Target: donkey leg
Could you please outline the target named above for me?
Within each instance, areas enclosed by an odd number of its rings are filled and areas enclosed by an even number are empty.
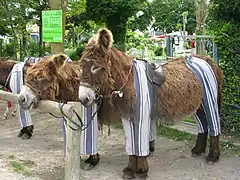
[[[153,153],[155,150],[155,140],[151,140],[153,141],[149,141],[149,147],[150,153]]]
[[[137,168],[135,172],[136,175],[142,179],[146,179],[148,177],[147,172],[148,174],[149,167],[148,163],[147,158],[146,156],[137,156]]]
[[[27,109],[27,111],[25,110],[17,104],[17,114],[19,119],[20,125],[23,128],[20,130],[20,134],[19,132],[18,137],[22,137],[22,139],[30,139],[32,136],[34,127],[33,126],[33,125],[30,113]]]
[[[21,137],[25,134],[26,130],[27,127],[23,127],[18,134],[17,137]]]
[[[88,160],[87,158],[84,162],[88,164],[90,164],[91,167],[95,167],[98,163],[99,165],[100,157],[99,153],[96,154],[92,155],[89,155]]]
[[[155,146],[156,132],[156,123],[157,123],[156,119],[151,119],[150,124],[150,134],[149,149],[150,153],[149,155],[153,153],[155,150]]]
[[[205,112],[204,111],[202,105],[197,111],[195,115],[196,120],[197,118],[198,126],[198,133],[196,141],[196,145],[192,148],[191,152],[194,157],[203,154],[201,153],[205,153],[207,143],[208,129],[208,125]]]
[[[97,105],[93,103],[92,108],[84,108],[83,114],[84,120],[83,124],[88,124],[88,126],[82,133],[81,137],[81,141],[83,144],[81,145],[82,149],[81,150],[82,154],[86,154],[84,155],[90,154],[88,158],[84,162],[83,169],[87,169],[88,170],[92,169],[97,165],[98,165],[100,160],[100,156],[98,153],[98,125],[97,116],[94,116],[93,119],[88,117],[92,117],[93,115],[97,110]],[[84,166],[87,164],[87,167]]]
[[[24,128],[26,129],[24,135],[23,134],[22,139],[30,139],[32,136],[34,127],[35,126],[31,125]]]
[[[123,177],[123,179],[131,179],[135,178],[134,173],[136,171],[137,167],[136,168],[137,162],[137,157],[134,155],[129,155],[129,160],[128,165],[127,167],[123,169],[123,174],[124,172]]]
[[[16,116],[17,112],[17,107],[15,106],[11,107],[13,108],[13,110],[11,114],[12,116]]]
[[[210,136],[210,140],[209,153],[207,157],[206,158],[207,162],[217,162],[219,160],[220,154],[219,136],[219,135],[217,136]]]
[[[3,120],[6,120],[8,116],[10,110],[9,107],[6,107],[6,109],[3,116]]]
[[[201,153],[205,153],[206,148],[207,140],[208,133],[198,133],[196,141],[196,145],[192,148],[191,153],[192,151],[192,156],[197,156],[203,154]]]

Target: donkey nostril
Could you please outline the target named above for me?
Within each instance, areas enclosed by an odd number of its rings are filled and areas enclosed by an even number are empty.
[[[18,99],[19,102],[24,103],[26,100],[26,98],[22,95],[20,95]]]
[[[89,102],[89,98],[87,96],[84,100],[84,104],[87,104]]]

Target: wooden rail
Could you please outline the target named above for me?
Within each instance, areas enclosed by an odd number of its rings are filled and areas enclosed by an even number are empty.
[[[62,109],[64,113],[68,118],[66,118],[67,120],[66,139],[66,151],[65,172],[65,180],[79,180],[80,178],[80,157],[81,135],[81,131],[76,131],[72,130],[69,126],[70,126],[75,129],[79,128],[71,121],[69,121],[69,119],[73,120],[76,123],[80,125],[78,119],[77,115],[74,113],[74,109],[81,118],[83,107],[81,103],[79,102],[68,102],[68,103],[64,105]],[[50,113],[51,113],[57,116],[63,116],[61,111],[59,107],[59,103],[57,102],[47,100],[43,100],[39,102],[37,109],[38,109],[43,112]],[[0,100],[11,101],[14,103],[18,103],[18,94],[16,94],[0,90]]]

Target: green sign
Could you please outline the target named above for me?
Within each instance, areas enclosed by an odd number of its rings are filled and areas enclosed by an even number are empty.
[[[42,11],[42,25],[43,29],[42,34],[44,43],[45,42],[63,42],[63,36],[62,19],[62,10],[50,10],[48,11]]]

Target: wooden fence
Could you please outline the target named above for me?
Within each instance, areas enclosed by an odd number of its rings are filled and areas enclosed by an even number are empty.
[[[38,109],[43,112],[50,113],[51,113],[57,116],[63,116],[62,112],[63,110],[64,114],[69,118],[65,118],[67,119],[67,124],[68,124],[66,132],[66,150],[65,171],[65,180],[79,180],[80,178],[80,160],[81,132],[80,130],[76,131],[72,130],[70,127],[77,129],[77,125],[82,125],[78,123],[78,115],[81,117],[82,106],[80,102],[69,102],[63,106],[62,111],[61,111],[59,107],[60,107],[59,103],[53,101],[49,101],[43,100],[39,102],[37,109]],[[17,99],[19,95],[7,92],[0,90],[0,100],[11,101],[14,103],[18,103]],[[76,113],[73,112],[75,111]]]

